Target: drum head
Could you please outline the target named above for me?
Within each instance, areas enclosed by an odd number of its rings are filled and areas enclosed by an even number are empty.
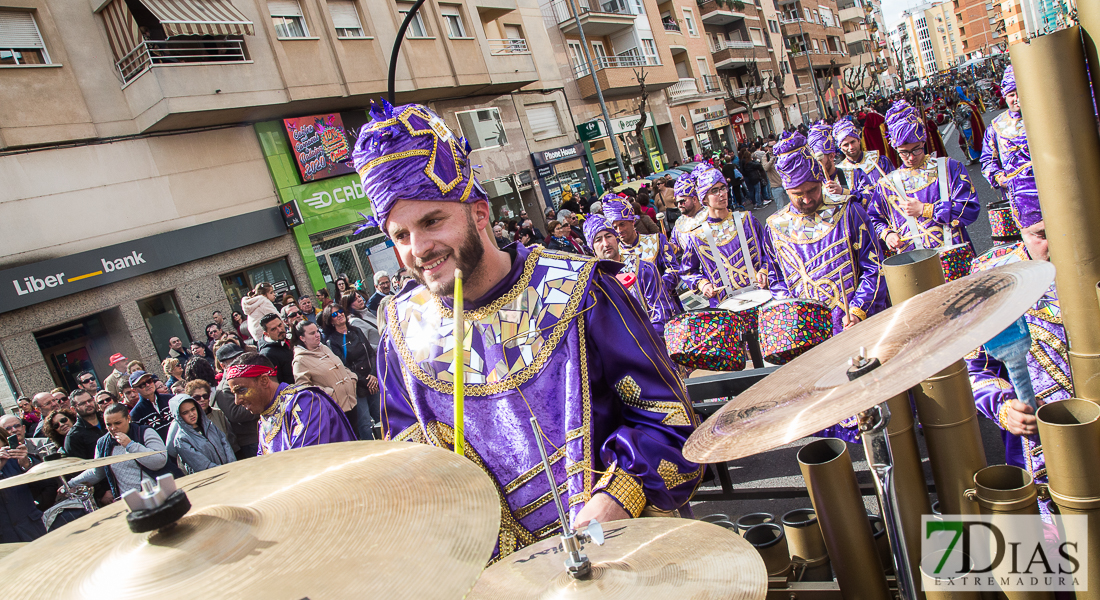
[[[738,293],[719,304],[718,308],[731,311],[741,311],[756,308],[765,304],[772,300],[773,295],[769,290],[763,289],[755,289]]]

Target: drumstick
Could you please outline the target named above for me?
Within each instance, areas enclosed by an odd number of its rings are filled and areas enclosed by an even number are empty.
[[[913,241],[917,249],[924,249],[923,241],[919,232],[915,218],[906,213],[905,218],[907,226],[913,238]],[[903,194],[898,192],[898,190],[888,176],[882,169],[880,165],[876,161],[875,168],[882,174],[882,178],[886,180],[886,185],[892,189],[897,195],[902,196]],[[903,196],[909,200],[915,200],[906,192]]]
[[[737,235],[739,239],[742,257],[745,262],[747,271],[749,278],[749,286],[753,286],[757,284],[756,275],[756,271],[752,263],[747,242],[747,238],[742,227],[741,213],[734,212],[735,223],[737,230]]]
[[[715,264],[723,284],[727,292],[727,297],[732,297],[734,292],[724,260],[718,249],[713,233],[713,231],[709,223],[704,223],[704,234],[706,237],[710,248],[713,254]]]
[[[454,449],[457,454],[464,455],[464,341],[465,336],[464,315],[464,307],[462,285],[462,271],[456,268],[455,273],[453,310],[455,343],[453,348],[454,360]]]

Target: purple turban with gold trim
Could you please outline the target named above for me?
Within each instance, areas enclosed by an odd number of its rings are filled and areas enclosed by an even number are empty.
[[[606,219],[611,222],[620,221],[634,221],[639,218],[634,212],[630,198],[624,198],[614,193],[609,193],[604,195],[601,199],[603,214]]]
[[[612,231],[617,237],[618,235],[611,222],[602,215],[596,214],[591,214],[586,217],[583,227],[585,237],[589,248],[593,248],[595,239],[598,234],[605,230]]]
[[[696,195],[696,180],[693,172],[683,174],[677,179],[676,179],[673,187],[674,195],[677,198],[686,196],[695,197]]]
[[[820,164],[813,156],[803,136],[795,131],[780,138],[774,149],[776,160],[775,167],[781,178],[784,189],[794,189],[809,181],[825,181],[826,177]]]
[[[853,137],[858,140],[862,138],[857,125],[847,118],[841,118],[833,125],[832,130],[833,139],[838,147],[847,137]]]
[[[896,148],[908,144],[917,142],[924,143],[928,137],[924,121],[918,110],[911,106],[906,100],[902,99],[894,103],[885,116],[886,123],[891,145]]]
[[[710,189],[719,183],[726,184],[727,180],[719,170],[706,163],[702,163],[696,167],[691,174],[694,177],[696,185],[696,196],[701,202],[705,198]]]
[[[809,147],[814,154],[819,154],[823,155],[836,153],[836,146],[832,137],[832,129],[830,125],[823,120],[819,120],[810,127],[806,141]]]
[[[440,116],[425,106],[416,104],[394,107],[384,100],[381,105],[372,104],[369,112],[373,120],[361,129],[353,153],[354,166],[361,178],[364,190],[370,201],[373,216],[367,219],[368,225],[375,225],[385,230],[387,217],[398,200],[448,201],[468,203],[487,199],[487,194],[471,171],[469,158],[470,148],[466,140],[454,134]]]
[[[1017,91],[1016,78],[1015,80],[1013,65],[1009,65],[1004,72],[1000,86],[1002,95]]]

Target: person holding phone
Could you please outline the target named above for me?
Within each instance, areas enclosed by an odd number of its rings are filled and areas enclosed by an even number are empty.
[[[42,514],[35,504],[33,495],[28,485],[23,485],[0,490],[0,536],[0,543],[31,542],[45,534],[46,530],[42,520]],[[6,431],[0,431],[0,480],[22,474],[32,463],[25,445],[21,443],[16,435],[8,435]]]

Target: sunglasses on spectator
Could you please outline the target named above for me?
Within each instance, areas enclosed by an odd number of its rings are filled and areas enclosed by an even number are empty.
[[[340,310],[339,310],[331,312],[331,316],[334,317],[344,315],[344,312]]]
[[[82,379],[78,381],[82,384],[85,384],[90,383],[94,381],[94,378],[88,378],[86,379]]]
[[[206,393],[204,394],[193,394],[192,397],[194,399],[210,399],[211,395],[210,393]]]
[[[287,315],[287,319],[292,318],[300,316],[302,314],[299,312],[288,312]]]
[[[155,382],[151,380],[150,380],[143,383],[139,383],[135,386],[134,387],[142,388],[151,386],[155,386]]]
[[[62,425],[67,424],[70,422],[68,418],[63,416],[56,418],[55,425]]]

